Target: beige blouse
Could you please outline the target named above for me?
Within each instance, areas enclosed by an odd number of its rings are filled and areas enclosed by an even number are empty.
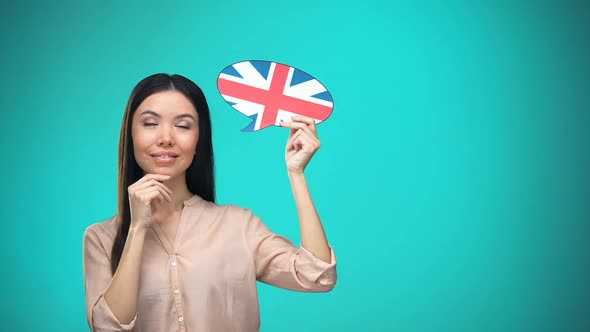
[[[260,319],[256,280],[282,288],[305,292],[325,292],[333,289],[337,278],[334,252],[331,247],[331,263],[327,263],[315,257],[304,248],[298,248],[289,240],[272,232],[262,221],[249,210],[232,205],[217,205],[194,195],[184,203],[174,242],[169,242],[157,223],[153,223],[145,238],[141,268],[137,315],[130,324],[121,324],[108,307],[103,295],[112,278],[110,266],[111,249],[117,229],[115,217],[88,227],[84,235],[84,273],[86,296],[87,319],[92,331],[259,331]]]

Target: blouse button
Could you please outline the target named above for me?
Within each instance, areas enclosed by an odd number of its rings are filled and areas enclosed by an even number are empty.
[[[176,267],[177,263],[174,261],[172,261],[171,264],[172,267]]]
[[[179,294],[180,292],[180,291],[178,288],[174,290],[174,292],[175,294]]]
[[[184,320],[184,319],[181,315],[178,319],[178,320],[181,324]]]

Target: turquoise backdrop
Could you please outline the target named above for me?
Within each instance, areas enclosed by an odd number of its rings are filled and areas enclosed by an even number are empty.
[[[316,76],[331,92],[336,104],[333,115],[318,127],[322,147],[307,170],[312,193],[338,259],[339,282],[333,291],[325,294],[302,294],[260,285],[262,331],[590,331],[590,93],[590,9],[584,2],[544,1],[403,1],[176,1],[116,1],[22,1],[2,4],[0,11],[0,73],[2,206],[0,213],[2,225],[0,295],[0,331],[87,331],[82,264],[82,238],[85,228],[116,213],[117,146],[124,107],[133,86],[144,77],[157,72],[180,73],[194,80],[206,92],[212,112],[219,204],[232,203],[253,209],[274,230],[299,243],[297,218],[284,163],[284,148],[289,130],[275,127],[252,133],[239,132],[250,121],[225,103],[216,89],[216,76],[225,66],[241,60],[264,59],[286,63]]]

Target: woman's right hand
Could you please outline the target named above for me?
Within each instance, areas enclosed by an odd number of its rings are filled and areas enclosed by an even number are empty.
[[[128,188],[128,192],[130,204],[131,223],[129,227],[147,227],[153,222],[152,211],[152,203],[155,201],[163,202],[165,200],[172,202],[172,191],[163,184],[162,181],[168,180],[171,176],[159,174],[147,174],[130,186]]]

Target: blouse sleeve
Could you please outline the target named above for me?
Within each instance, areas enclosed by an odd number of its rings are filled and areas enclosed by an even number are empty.
[[[91,330],[95,332],[118,331],[131,331],[135,323],[137,316],[128,324],[121,324],[111,311],[104,298],[104,293],[109,285],[112,278],[109,255],[107,255],[107,250],[102,244],[96,231],[91,226],[85,231],[83,241],[83,255],[84,260],[83,264],[86,296],[86,306],[87,320]]]
[[[246,238],[256,266],[256,276],[259,281],[282,288],[302,292],[326,292],[333,289],[337,279],[335,253],[330,245],[330,263],[324,262],[303,247],[298,248],[288,239],[272,232],[262,221],[249,210],[247,210]]]

